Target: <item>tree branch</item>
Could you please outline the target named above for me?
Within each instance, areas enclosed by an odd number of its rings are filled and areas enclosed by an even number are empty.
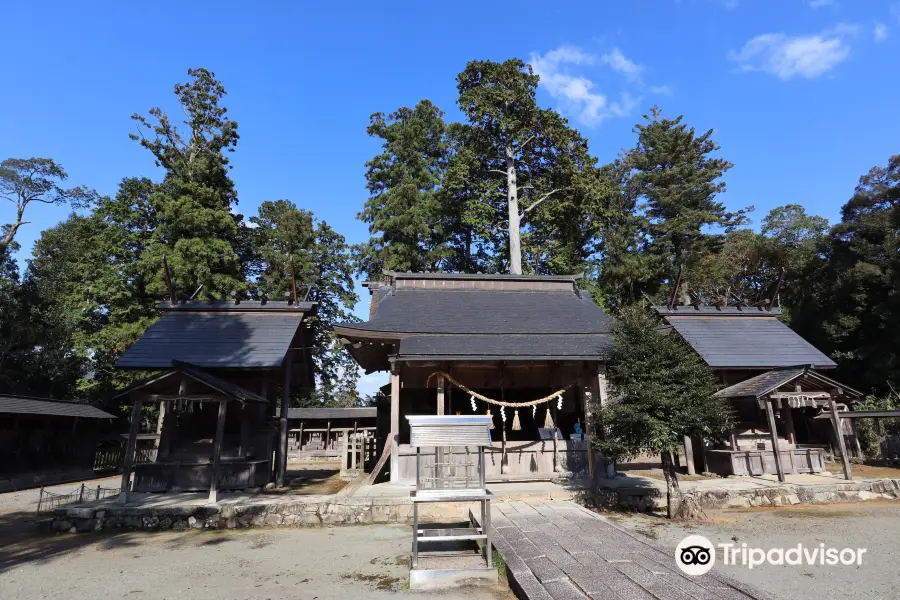
[[[520,215],[524,217],[526,213],[530,212],[532,210],[545,200],[555,193],[562,190],[560,189],[555,189],[543,195],[543,196],[526,208],[524,210]]]
[[[523,148],[535,138],[535,135],[531,135],[525,142],[519,144],[519,149]]]
[[[490,169],[487,171],[492,172],[499,173],[505,176],[508,175],[507,171],[503,170],[495,169]]]

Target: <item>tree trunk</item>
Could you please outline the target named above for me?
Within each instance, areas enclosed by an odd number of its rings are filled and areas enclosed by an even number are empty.
[[[514,158],[514,149],[508,145],[506,152],[508,211],[508,223],[510,261],[509,274],[522,275],[520,231],[520,219],[517,192],[517,185]]]
[[[699,504],[692,498],[686,498],[680,488],[678,477],[678,471],[674,463],[670,449],[661,453],[662,467],[666,482],[667,490],[667,515],[668,519],[686,520],[705,517],[705,514]]]

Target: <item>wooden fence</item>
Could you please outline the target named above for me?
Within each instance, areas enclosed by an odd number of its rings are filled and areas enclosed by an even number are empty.
[[[887,435],[882,437],[880,442],[881,450],[881,456],[888,459],[900,458],[900,435]]]
[[[98,450],[95,455],[93,470],[96,472],[113,472],[120,471],[122,466],[122,460],[125,452],[124,448],[110,448]],[[156,461],[157,449],[153,448],[147,448],[143,449],[136,449],[134,464],[141,464],[152,463]]]

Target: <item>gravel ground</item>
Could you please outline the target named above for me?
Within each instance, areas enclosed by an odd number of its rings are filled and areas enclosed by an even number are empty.
[[[0,544],[0,597],[6,600],[105,598],[220,600],[293,598],[331,600],[351,598],[382,599],[411,596],[419,600],[515,600],[506,586],[465,588],[437,593],[407,591],[407,567],[411,530],[408,526],[356,526],[339,528],[272,530],[251,530],[240,532],[184,532],[97,534],[71,534],[20,539],[12,544]]]
[[[12,492],[0,493],[0,514],[15,512],[32,512],[36,511],[40,491],[39,487]],[[121,475],[117,476],[66,483],[44,487],[48,491],[60,494],[73,492],[79,489],[82,483],[88,486],[95,487],[99,485],[105,488],[120,488]]]
[[[851,565],[782,566],[762,565],[751,570],[743,566],[722,566],[722,550],[717,549],[716,569],[786,600],[842,600],[850,598],[881,599],[900,599],[900,569],[897,561],[900,554],[900,501],[871,501],[862,503],[712,511],[708,512],[706,520],[687,526],[670,523],[660,517],[611,513],[605,514],[620,524],[644,534],[673,549],[686,535],[703,535],[714,544],[731,543],[764,549],[797,547],[798,542],[809,548],[817,548],[821,542],[827,547],[844,548],[867,548],[861,566]]]

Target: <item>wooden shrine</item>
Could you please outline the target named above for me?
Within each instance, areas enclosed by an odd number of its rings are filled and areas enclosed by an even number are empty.
[[[390,371],[389,399],[379,406],[379,420],[386,422],[377,447],[385,449],[391,481],[411,485],[415,480],[416,451],[411,445],[407,415],[488,415],[492,417],[491,444],[485,448],[485,475],[488,481],[534,480],[587,475],[593,470],[594,462],[587,435],[591,424],[590,405],[593,397],[606,398],[605,364],[611,349],[611,320],[578,286],[579,276],[535,276],[386,272],[385,282],[367,282],[371,295],[369,322],[343,323],[333,329],[355,361],[367,372]]]

